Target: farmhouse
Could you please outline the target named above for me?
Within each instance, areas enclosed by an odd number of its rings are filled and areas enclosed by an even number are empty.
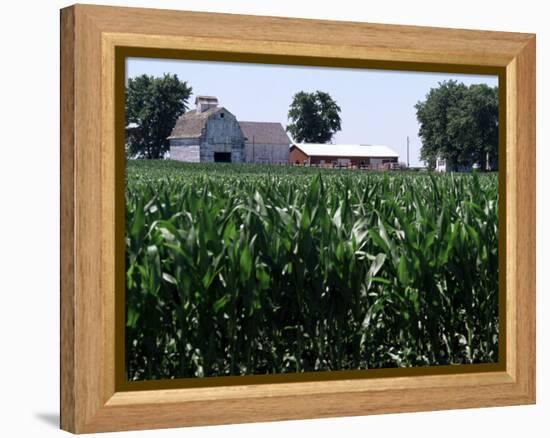
[[[280,123],[264,122],[239,122],[235,116],[226,108],[219,106],[218,99],[212,96],[197,96],[195,101],[196,109],[189,111],[178,118],[171,134],[168,138],[170,142],[170,159],[189,162],[233,162],[268,163],[287,164],[290,140]]]
[[[328,144],[306,143],[293,144],[290,148],[289,159],[292,164],[324,165],[333,166],[352,166],[376,168],[387,166],[393,163],[398,163],[399,155],[388,146],[380,145],[348,144]]]

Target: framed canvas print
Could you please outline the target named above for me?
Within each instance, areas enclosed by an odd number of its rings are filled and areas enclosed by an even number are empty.
[[[525,34],[78,5],[61,10],[61,428],[75,433],[520,404],[535,402],[535,35]]]

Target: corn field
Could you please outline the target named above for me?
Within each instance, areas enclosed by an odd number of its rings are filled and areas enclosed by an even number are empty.
[[[137,380],[459,364],[497,362],[498,350],[498,184],[496,174],[437,175],[407,172],[384,173],[233,164],[197,164],[162,161],[128,161],[126,181],[126,372],[128,380]]]

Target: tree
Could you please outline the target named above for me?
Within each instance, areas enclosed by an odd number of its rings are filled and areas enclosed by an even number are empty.
[[[463,161],[469,165],[477,162],[483,170],[494,170],[498,168],[498,89],[490,87],[485,84],[476,84],[469,87],[466,95],[453,113],[453,116],[448,128],[451,136],[457,139],[457,145],[463,145],[464,149],[462,153]]]
[[[498,164],[498,87],[492,88],[484,84],[475,84],[470,86],[451,80],[439,83],[437,87],[430,90],[426,96],[426,100],[415,105],[417,118],[420,125],[419,135],[422,141],[421,159],[427,161],[429,167],[433,168],[438,157],[446,160],[448,169],[455,170],[461,167],[470,167],[477,163],[483,169],[496,169]]]
[[[126,123],[126,145],[128,157],[137,158],[157,159],[163,158],[169,147],[169,142],[167,138],[170,134],[178,117],[188,109],[187,103],[193,88],[178,79],[177,75],[166,74],[162,77],[154,77],[145,74],[128,80],[126,91],[125,109]]]
[[[340,108],[328,93],[320,91],[309,93],[302,91],[295,94],[288,113],[288,117],[291,122],[286,128],[296,142],[327,143],[331,141],[335,133],[341,129]]]

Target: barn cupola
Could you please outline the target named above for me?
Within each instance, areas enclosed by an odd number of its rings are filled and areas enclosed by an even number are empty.
[[[195,100],[196,107],[197,113],[201,113],[211,108],[215,108],[218,107],[218,100],[216,97],[212,96],[197,96]]]

